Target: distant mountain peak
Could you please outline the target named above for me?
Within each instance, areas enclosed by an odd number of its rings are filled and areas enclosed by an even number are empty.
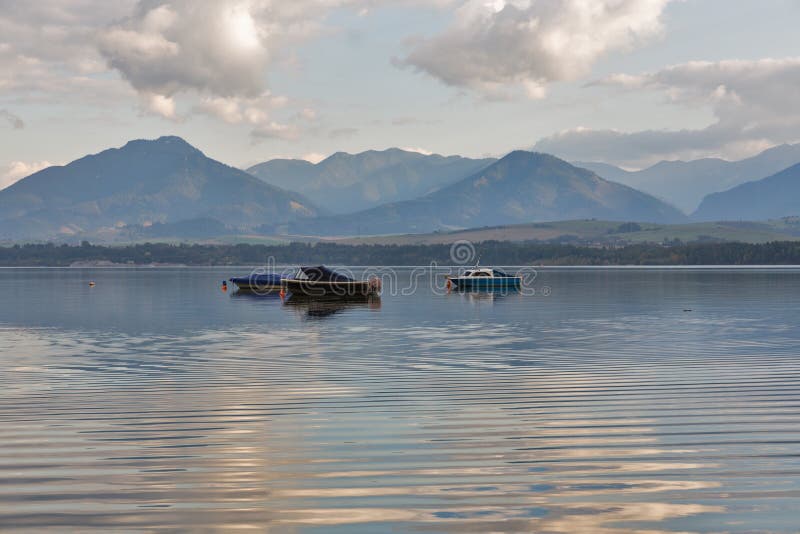
[[[317,204],[337,213],[343,213],[357,211],[384,203],[416,198],[470,175],[491,163],[495,159],[473,159],[457,156],[445,157],[435,154],[428,155],[395,147],[382,150],[369,150],[354,154],[338,151],[316,164],[294,161],[271,160],[249,167],[247,171],[268,183],[295,190],[299,190]]]
[[[626,221],[677,222],[686,220],[685,214],[653,197],[626,186],[604,180],[589,170],[576,167],[561,159],[545,153],[516,150],[462,179],[417,199],[384,204],[362,212],[296,222],[297,232],[324,235],[348,235],[414,233],[461,228],[571,219],[587,219],[591,218]]]
[[[515,149],[499,159],[500,162],[504,159],[523,157],[548,156],[558,160],[555,156],[541,152],[529,150],[521,149]]]
[[[418,151],[408,150],[396,147],[391,147],[380,150],[376,149],[371,149],[359,152],[352,153],[344,151],[338,151],[320,161],[315,165],[322,165],[326,163],[331,163],[339,161],[347,161],[378,157],[397,157],[422,158],[427,156],[440,157],[436,154],[424,154]]]
[[[159,223],[172,224],[181,221],[215,219],[232,228],[247,229],[268,225],[276,228],[296,218],[317,215],[316,207],[301,195],[269,185],[249,174],[207,157],[200,151],[179,137],[165,136],[152,140],[140,139],[130,141],[120,148],[113,148],[80,158],[62,167],[51,167],[30,175],[0,192],[0,238],[49,238],[64,235],[67,231],[112,239],[124,232],[125,228]]]
[[[186,141],[181,137],[174,135],[165,135],[157,138],[155,142],[159,143],[168,144],[177,143],[192,146]]]
[[[181,152],[203,154],[200,150],[195,147],[179,136],[171,135],[167,135],[152,139],[137,139],[129,141],[122,147],[122,150],[129,149],[143,149],[156,148],[176,152]]]
[[[762,179],[743,183],[726,191],[710,194],[704,198],[693,217],[699,220],[767,220],[800,215],[800,162],[777,173]]]
[[[622,183],[666,200],[676,205],[688,213],[695,211],[703,198],[713,193],[724,191],[746,182],[770,176],[800,161],[800,144],[782,144],[769,148],[754,156],[736,161],[730,161],[718,158],[704,158],[688,161],[679,160],[663,161],[641,170],[625,172],[608,164],[582,163],[581,165],[598,173],[601,177]]]
[[[524,162],[537,163],[544,162],[561,163],[569,165],[569,163],[553,155],[541,152],[519,149],[511,152],[498,160],[498,163],[506,161],[509,162]]]

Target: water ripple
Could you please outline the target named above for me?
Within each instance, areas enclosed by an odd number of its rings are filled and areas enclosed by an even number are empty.
[[[0,272],[0,288],[11,297],[0,311],[0,389],[0,527],[9,529],[194,530],[524,532],[571,532],[796,531],[800,484],[800,377],[798,313],[787,303],[798,296],[800,277],[792,270],[745,274],[710,271],[594,272],[545,271],[553,297],[473,301],[457,296],[384,297],[380,307],[350,307],[310,320],[299,307],[283,308],[279,300],[232,298],[213,290],[221,272],[198,270],[184,276],[180,293],[164,272],[119,271],[94,273],[98,292],[73,288],[59,305],[36,283],[36,271]],[[82,271],[63,271],[63,279],[75,282]],[[121,306],[130,306],[129,323],[120,322]]]

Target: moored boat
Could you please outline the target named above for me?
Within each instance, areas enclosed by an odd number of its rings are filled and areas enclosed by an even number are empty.
[[[372,278],[368,280],[356,280],[323,266],[305,266],[300,268],[294,278],[285,278],[281,281],[283,290],[287,293],[318,297],[347,297],[371,295],[380,293],[381,284],[379,278]]]
[[[279,291],[282,286],[281,282],[283,277],[279,274],[254,274],[244,277],[233,277],[228,280],[235,284],[240,291],[251,292],[262,292]]]
[[[498,269],[490,268],[483,268],[475,267],[475,268],[467,270],[461,275],[453,277],[448,277],[448,288],[452,287],[456,289],[491,290],[512,290],[521,288],[522,276],[514,275],[510,275]]]

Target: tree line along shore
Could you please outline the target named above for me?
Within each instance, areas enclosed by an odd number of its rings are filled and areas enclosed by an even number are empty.
[[[394,245],[317,243],[293,243],[277,245],[245,244],[181,244],[149,243],[120,246],[94,245],[84,241],[81,245],[51,244],[22,244],[0,247],[0,266],[40,266],[167,265],[203,266],[287,264],[378,265],[428,265],[432,262],[442,265],[454,265],[449,244]],[[474,265],[476,259],[485,265],[622,266],[719,265],[800,265],[800,242],[784,241],[756,244],[730,242],[720,243],[676,243],[668,245],[638,244],[619,247],[581,246],[577,245],[487,241],[474,244],[476,258],[468,260]]]

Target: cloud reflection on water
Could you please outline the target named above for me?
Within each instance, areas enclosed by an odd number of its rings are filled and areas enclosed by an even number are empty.
[[[470,305],[450,297],[419,301],[400,315],[398,301],[383,302],[380,315],[358,306],[325,321],[307,321],[287,308],[232,298],[223,302],[252,314],[247,322],[150,332],[0,326],[0,350],[7,371],[1,374],[0,525],[33,529],[83,526],[101,529],[203,529],[304,530],[327,527],[375,530],[615,532],[628,528],[649,532],[687,531],[697,524],[744,531],[764,522],[772,530],[790,530],[792,517],[787,505],[800,494],[792,469],[798,452],[798,363],[790,355],[799,340],[767,299],[754,314],[770,311],[771,328],[754,317],[708,317],[707,324],[675,314],[616,313],[604,318],[589,308],[549,308],[555,304],[522,299],[504,302],[513,312],[503,320],[464,309],[459,320],[440,324],[440,306]],[[758,502],[766,507],[748,523],[734,524]],[[776,335],[760,340],[751,337],[765,327]],[[738,334],[753,342],[735,343]]]

